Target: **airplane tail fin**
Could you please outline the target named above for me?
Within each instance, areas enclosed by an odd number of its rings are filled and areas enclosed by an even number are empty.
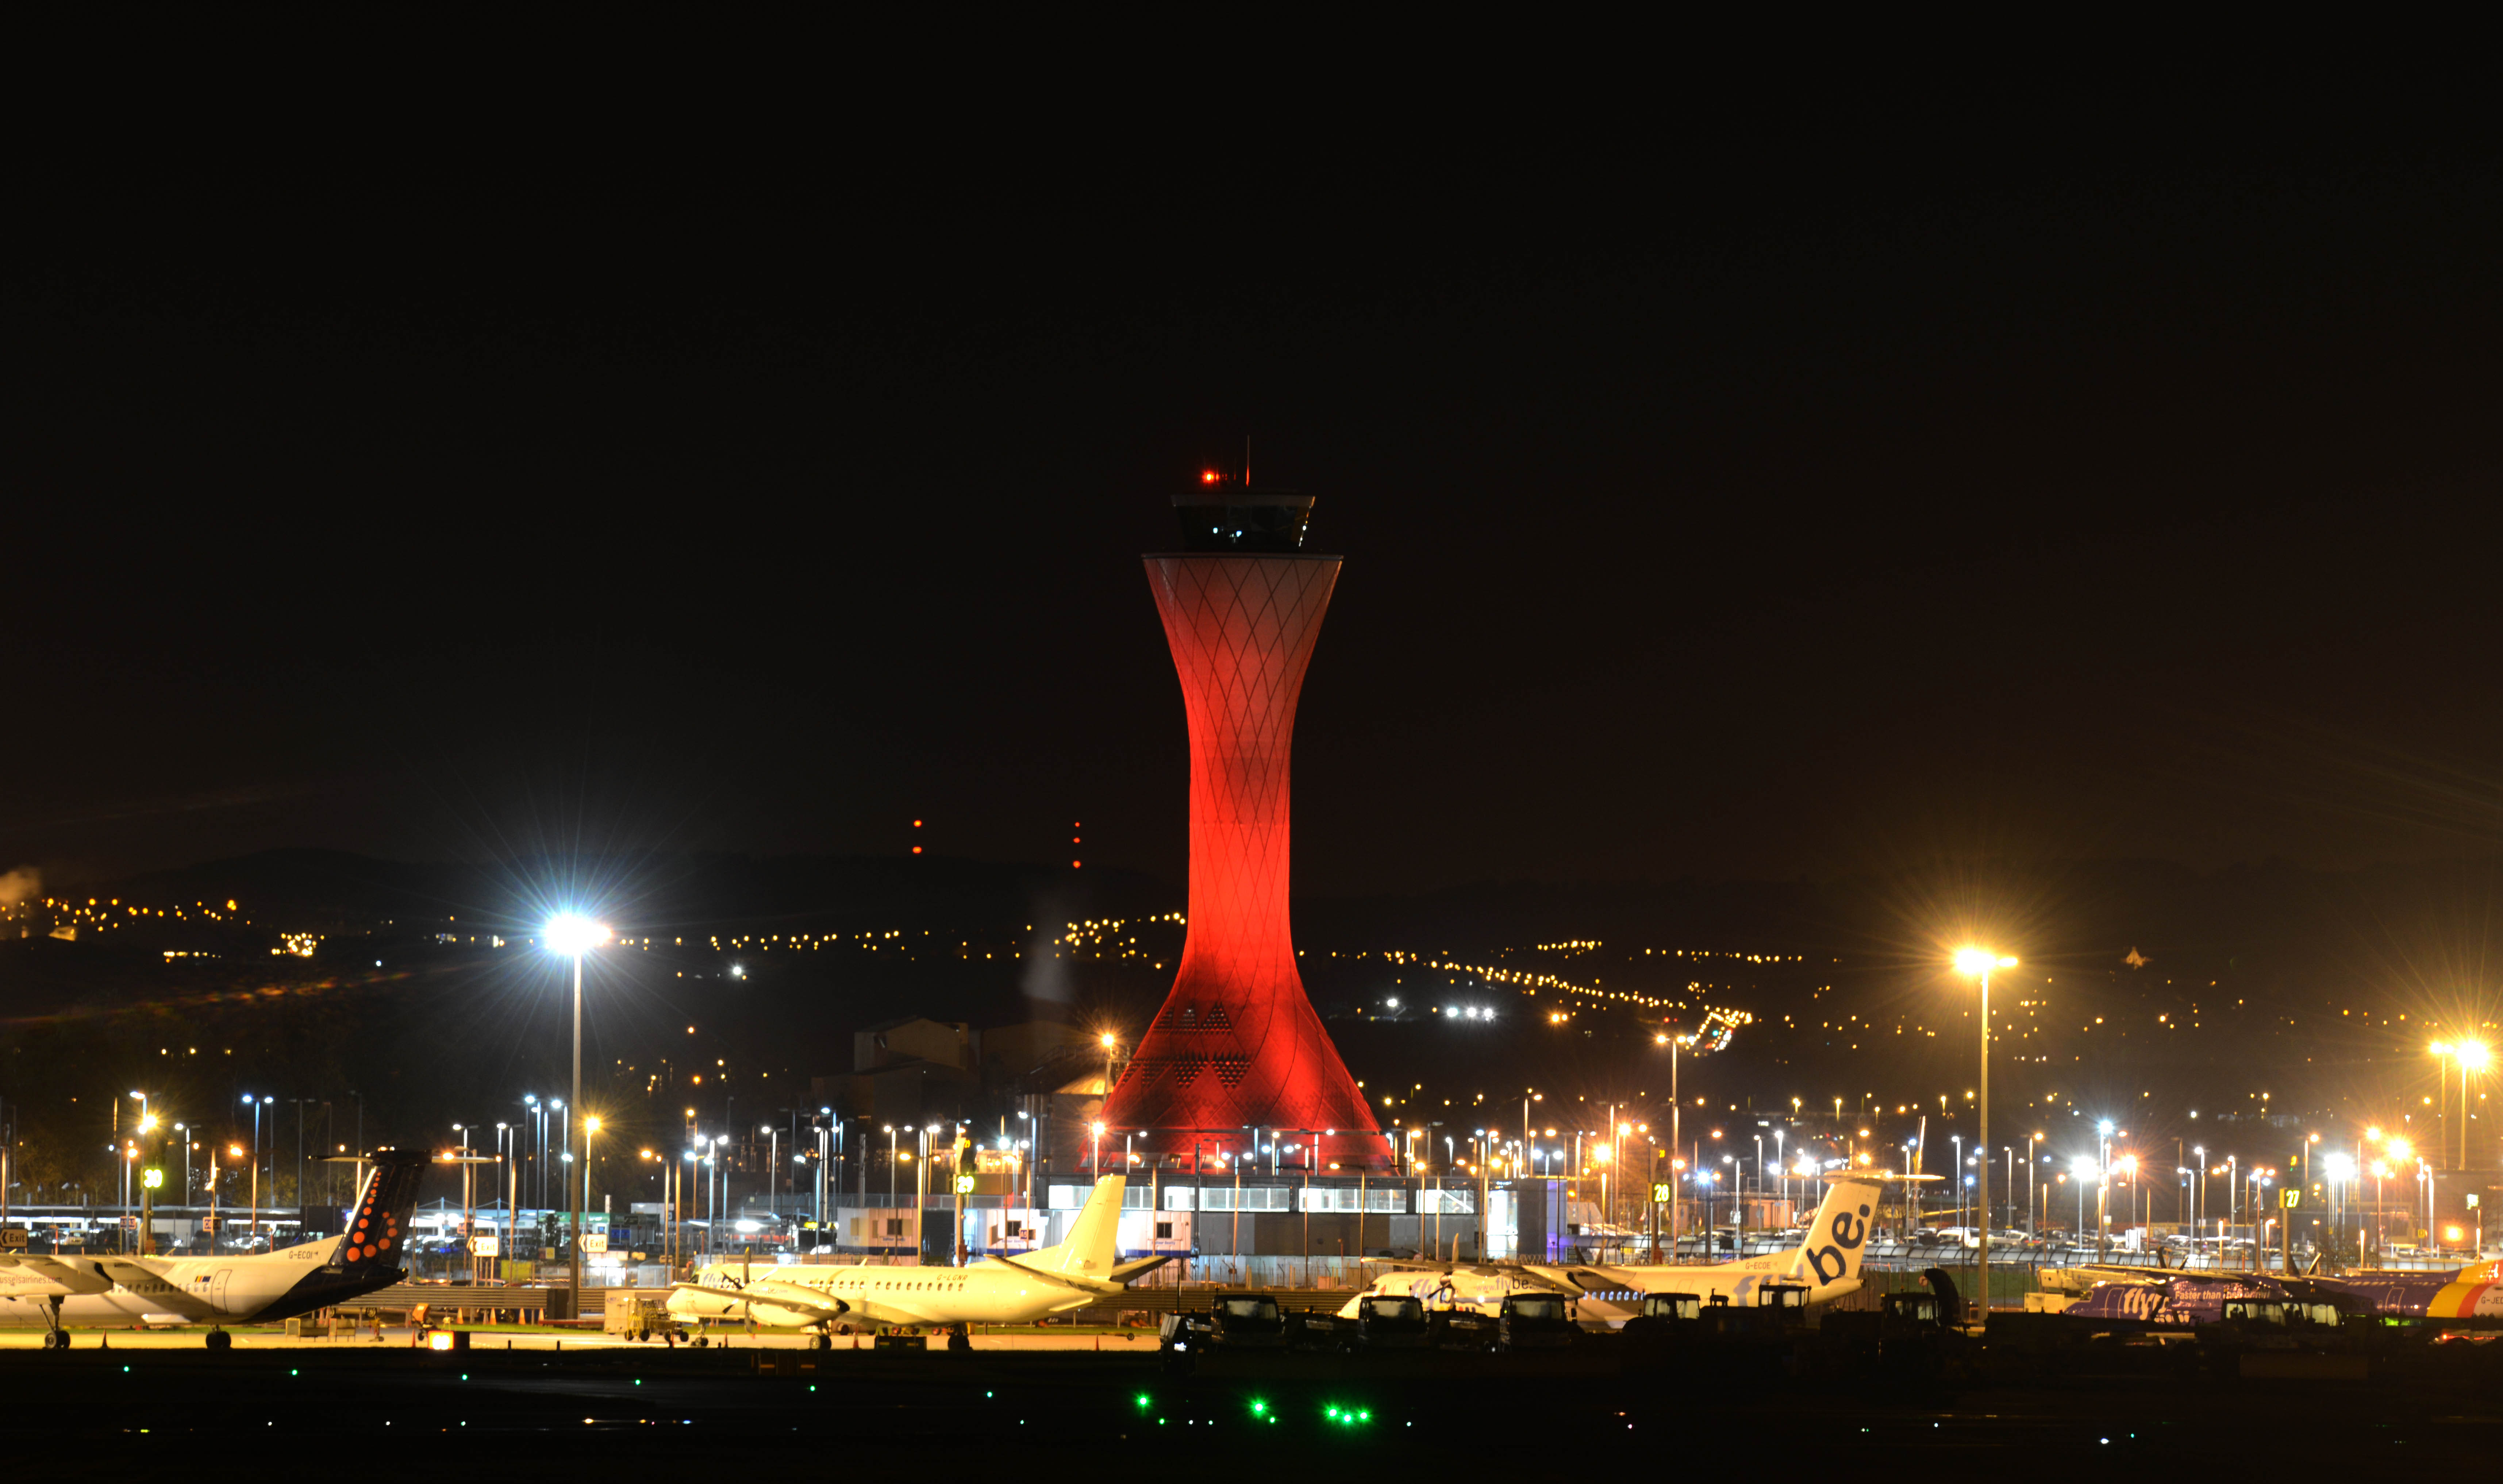
[[[1118,1225],[1126,1184],[1125,1176],[1115,1175],[1100,1179],[1063,1243],[1052,1248],[1041,1249],[1018,1261],[1020,1265],[1047,1272],[1101,1279],[1109,1276],[1116,1264]]]
[[[1859,1280],[1863,1253],[1882,1188],[1877,1180],[1848,1174],[1832,1178],[1824,1199],[1806,1231],[1793,1272],[1820,1288]]]
[[[352,1279],[373,1277],[404,1265],[406,1245],[420,1183],[429,1161],[422,1151],[386,1149],[375,1152],[374,1165],[363,1194],[348,1219],[347,1231],[326,1265],[332,1271]]]

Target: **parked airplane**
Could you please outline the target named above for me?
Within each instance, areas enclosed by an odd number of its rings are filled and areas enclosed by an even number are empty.
[[[2158,1327],[2188,1327],[2219,1321],[2226,1299],[2275,1300],[2340,1313],[2441,1319],[2503,1321],[2503,1261],[2486,1261],[2452,1270],[2406,1271],[2373,1270],[2338,1276],[2303,1276],[2263,1273],[2193,1272],[2087,1266],[2069,1269],[2062,1275],[2071,1289],[2085,1285],[2084,1295],[2059,1306],[2059,1311],[2082,1319],[2129,1321]]]
[[[717,1263],[704,1268],[694,1283],[673,1284],[668,1310],[680,1319],[716,1320],[817,1330],[820,1348],[830,1345],[832,1333],[884,1328],[899,1330],[955,1329],[974,1323],[1018,1324],[1091,1305],[1123,1291],[1128,1280],[1164,1263],[1164,1257],[1119,1262],[1114,1247],[1126,1178],[1117,1174],[1100,1179],[1063,1244],[1011,1256],[988,1257],[965,1267],[782,1265],[754,1268],[743,1263]]]
[[[1403,1261],[1401,1270],[1386,1274],[1340,1312],[1352,1318],[1366,1295],[1406,1294],[1427,1300],[1495,1311],[1508,1292],[1559,1293],[1576,1300],[1582,1320],[1616,1326],[1640,1313],[1642,1297],[1651,1294],[1692,1294],[1702,1303],[1754,1304],[1766,1285],[1805,1286],[1810,1306],[1826,1303],[1859,1290],[1862,1254],[1882,1187],[1875,1178],[1845,1174],[1833,1177],[1823,1201],[1797,1251],[1707,1265],[1560,1265],[1508,1263],[1451,1264]]]
[[[405,1238],[428,1158],[423,1152],[383,1150],[374,1155],[375,1166],[346,1232],[265,1255],[176,1258],[151,1256],[0,1254],[0,1327],[46,1326],[45,1349],[68,1348],[66,1326],[211,1325],[272,1322],[344,1301],[401,1280]],[[228,1349],[232,1336],[213,1327],[205,1341],[211,1350]]]

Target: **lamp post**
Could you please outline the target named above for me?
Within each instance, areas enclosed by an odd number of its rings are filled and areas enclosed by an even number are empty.
[[[2071,1172],[2075,1187],[2076,1200],[2075,1227],[2080,1245],[2082,1241],[2083,1220],[2083,1200],[2088,1178],[2099,1176],[2099,1167],[2093,1160],[2081,1156],[2073,1161]]]
[[[533,1094],[526,1094],[522,1100],[525,1110],[526,1122],[521,1128],[528,1128],[532,1150],[534,1178],[540,1160],[540,1152],[543,1142],[539,1135],[539,1123],[541,1112],[538,1097]],[[522,1135],[519,1128],[515,1134],[515,1168],[518,1173]],[[538,1196],[538,1182],[533,1178],[533,1196]],[[518,1212],[518,1184],[516,1180],[516,1217]],[[542,1197],[540,1204],[545,1205]]]
[[[250,1228],[253,1237],[257,1242],[258,1218],[257,1183],[260,1166],[259,1157],[261,1118],[262,1109],[275,1099],[269,1096],[256,1098],[254,1095],[246,1094],[243,1098],[244,1103],[252,1107],[255,1114],[250,1195],[252,1209]]]
[[[1760,1133],[1753,1136],[1755,1155],[1755,1163],[1754,1166],[1758,1176],[1757,1191],[1760,1200],[1764,1195],[1764,1177],[1765,1167],[1762,1156],[1763,1135]],[[1777,1147],[1777,1164],[1778,1162],[1778,1145]]]
[[[2037,1146],[2044,1135],[2038,1131],[2029,1135],[2027,1143],[2029,1176],[2028,1183],[2028,1222],[2037,1250],[2040,1251],[2040,1217],[2036,1198],[2038,1170]]]
[[[550,950],[571,959],[572,980],[571,1023],[572,1036],[570,1109],[566,1130],[569,1142],[571,1113],[578,1113],[581,1101],[581,1073],[583,956],[610,938],[607,927],[577,916],[557,917],[547,925],[545,939]],[[575,1199],[571,1182],[566,1182],[569,1210],[568,1318],[579,1314],[581,1280],[581,1239],[582,1204]],[[585,1159],[584,1180],[587,1188],[590,1163]]]
[[[1693,1036],[1682,1037],[1665,1032],[1656,1034],[1656,1043],[1668,1045],[1671,1057],[1672,1112],[1669,1147],[1673,1156],[1682,1147],[1682,1104],[1678,1081],[1680,1049],[1692,1042]],[[1672,1263],[1677,1261],[1680,1222],[1678,1201],[1673,1197],[1670,1206],[1670,1250]],[[1672,1197],[1676,1194],[1672,1180]]]
[[[587,1117],[584,1122],[585,1131],[585,1146],[583,1152],[583,1167],[581,1187],[581,1210],[587,1216],[591,1203],[592,1151],[593,1136],[600,1130],[600,1123],[597,1117]]]
[[[925,1246],[924,1227],[929,1182],[930,1139],[938,1130],[936,1126],[926,1126],[918,1131],[919,1145],[916,1171],[916,1204],[914,1209],[913,1231],[915,1265],[920,1265]],[[1099,1123],[1097,1127],[1100,1152],[1100,1132],[1103,1126]]]
[[[681,1163],[672,1167],[677,1185],[676,1198],[680,1206],[677,1212],[677,1245],[673,1255],[674,1262],[680,1266],[691,1266],[693,1244],[685,1229],[692,1222],[694,1215],[694,1198],[685,1187],[685,1176],[691,1172],[701,1175],[701,1171],[690,1168],[703,1158],[697,1148],[691,1147],[684,1151]]]
[[[521,1130],[516,1125],[511,1130],[511,1152],[505,1164],[505,1180],[507,1206],[504,1237],[497,1260],[498,1264],[518,1261],[518,1227],[520,1169],[518,1158]]]
[[[2460,1111],[2459,1168],[2466,1170],[2470,1165],[2469,1143],[2468,1076],[2472,1070],[2483,1071],[2490,1061],[2489,1048],[2483,1042],[2463,1042],[2454,1046],[2452,1059],[2459,1069],[2460,1079]]]
[[[2111,1121],[2106,1120],[2098,1123],[2098,1223],[2097,1263],[2104,1262],[2107,1256],[2107,1198],[2109,1181],[2109,1140],[2114,1129]]]
[[[305,1105],[320,1099],[295,1097],[290,1099],[298,1109],[298,1145],[297,1177],[293,1193],[295,1205],[298,1211],[299,1241],[307,1235],[305,1219],[307,1203],[304,1192],[304,1169]]]
[[[220,1199],[218,1155],[213,1143],[209,1147],[209,1187],[211,1201],[209,1256],[217,1255],[221,1225],[219,1218]],[[240,1146],[229,1145],[229,1158],[241,1155]]]
[[[2017,960],[1986,949],[1968,947],[1955,953],[1956,970],[1977,980],[1979,1015],[1979,1071],[1976,1147],[1986,1152],[1989,1138],[1989,984],[1992,969],[2016,966]],[[1976,1203],[1983,1213],[1977,1254],[1980,1295],[1978,1320],[1986,1326],[1990,1307],[1990,1234],[1988,1222],[1989,1191],[1987,1157],[1980,1162]]]
[[[1776,1147],[1775,1167],[1780,1183],[1778,1197],[1787,1205],[1790,1199],[1789,1185],[1792,1173],[1784,1156],[1785,1130],[1776,1129],[1773,1135]],[[1796,1107],[1800,1100],[1794,1097],[1796,1115]]]
[[[464,1245],[468,1247],[470,1271],[474,1280],[477,1273],[474,1243],[474,1171],[471,1167],[469,1145],[471,1126],[456,1124],[452,1127],[461,1138],[460,1159],[463,1189],[463,1222],[462,1234]]]
[[[771,1125],[762,1125],[759,1130],[769,1136],[769,1158],[767,1164],[769,1216],[778,1217],[778,1198],[780,1179],[778,1141],[779,1130]]]
[[[2190,1250],[2195,1257],[2196,1243],[2203,1218],[2201,1214],[2205,1207],[2205,1193],[2209,1175],[2204,1146],[2192,1146],[2191,1151],[2197,1161],[2194,1172],[2196,1183],[2192,1193],[2190,1204],[2190,1226],[2193,1244]]]

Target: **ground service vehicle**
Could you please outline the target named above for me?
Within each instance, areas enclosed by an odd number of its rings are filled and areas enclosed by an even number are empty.
[[[1368,1296],[1359,1302],[1348,1348],[1368,1350],[1427,1348],[1432,1342],[1432,1321],[1422,1302],[1412,1296]]]
[[[650,1294],[612,1293],[608,1298],[603,1320],[603,1333],[645,1341],[684,1332],[684,1324],[668,1309],[669,1293],[663,1291]]]
[[[1577,1338],[1578,1328],[1570,1314],[1566,1301],[1559,1295],[1516,1293],[1506,1297],[1497,1320],[1496,1349],[1506,1350],[1569,1348]]]

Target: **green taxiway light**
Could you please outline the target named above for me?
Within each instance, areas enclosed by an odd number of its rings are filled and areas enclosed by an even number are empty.
[[[1140,1394],[1135,1400],[1138,1406],[1144,1409],[1150,1405],[1151,1400],[1150,1396],[1147,1394]]]

